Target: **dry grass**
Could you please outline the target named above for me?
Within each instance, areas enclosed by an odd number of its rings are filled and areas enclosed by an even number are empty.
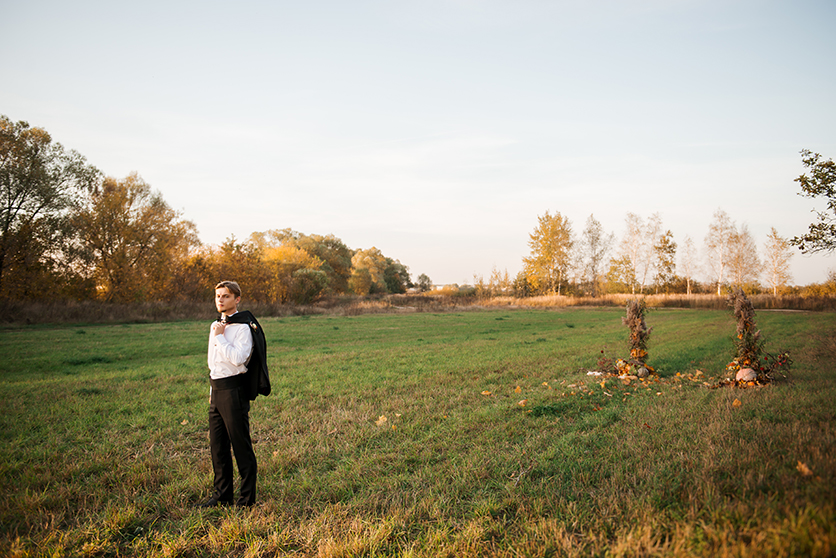
[[[518,298],[508,296],[478,297],[472,294],[451,294],[425,293],[416,295],[376,295],[361,297],[347,295],[330,297],[309,305],[253,303],[245,301],[243,306],[260,316],[280,317],[327,314],[339,316],[355,316],[364,314],[463,311],[485,309],[498,309],[596,307],[625,307],[629,300],[642,298],[648,308],[682,308],[720,310],[727,310],[727,296],[705,295],[644,295],[616,294],[597,297],[541,296]],[[76,323],[146,323],[214,319],[215,313],[211,301],[183,301],[129,304],[114,304],[95,301],[33,301],[3,300],[3,305],[7,310],[0,318],[1,323],[18,325]],[[749,296],[755,309],[766,310],[836,311],[836,296],[762,295]]]

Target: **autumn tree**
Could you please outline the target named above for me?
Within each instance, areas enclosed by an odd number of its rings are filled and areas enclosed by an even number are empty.
[[[356,294],[362,295],[369,294],[383,293],[387,292],[385,277],[386,268],[390,265],[386,258],[377,247],[373,247],[363,250],[357,250],[352,257],[352,275],[349,280],[349,284]]]
[[[63,244],[66,240],[68,214],[78,202],[100,179],[99,171],[87,163],[84,157],[74,151],[68,151],[59,143],[53,142],[50,134],[41,128],[31,127],[25,121],[13,122],[7,117],[0,114],[0,292],[26,297],[27,293],[19,290],[30,288],[45,277],[56,272],[58,267],[68,268],[69,263],[62,254]],[[18,280],[12,285],[6,284],[10,268]]]
[[[578,250],[583,279],[589,286],[593,297],[597,297],[600,293],[605,261],[614,241],[613,233],[606,234],[601,223],[590,213],[578,244]]]
[[[263,232],[252,233],[249,242],[258,253],[261,267],[267,275],[265,291],[269,302],[306,304],[312,302],[325,293],[330,283],[329,273],[324,270],[334,270],[315,254],[319,245],[316,239],[289,229],[273,229]],[[306,244],[309,249],[303,249]]]
[[[799,195],[812,198],[823,197],[826,201],[827,211],[814,211],[819,219],[810,225],[807,233],[793,238],[788,242],[797,247],[804,253],[831,252],[836,248],[836,163],[831,159],[823,160],[820,154],[805,149],[801,151],[803,165],[809,170],[794,180],[801,185],[801,191]]]
[[[785,286],[791,281],[790,262],[793,255],[789,240],[780,236],[775,228],[776,227],[772,227],[766,241],[764,248],[764,273],[766,281],[773,291],[773,295],[777,295],[780,288]]]
[[[274,302],[270,295],[271,283],[270,270],[264,264],[264,255],[267,245],[254,241],[260,233],[253,233],[246,242],[239,242],[234,235],[229,236],[219,247],[210,251],[212,275],[210,287],[222,280],[233,279],[246,286],[246,300],[250,302]],[[215,291],[210,290],[210,294]]]
[[[629,255],[621,255],[610,260],[609,268],[606,275],[607,285],[607,291],[611,293],[620,293],[635,292],[636,280],[635,270],[633,264],[630,260]]]
[[[677,244],[673,239],[672,231],[668,230],[663,234],[658,236],[657,240],[653,247],[654,259],[654,271],[655,269],[654,281],[658,293],[660,288],[667,294],[670,290],[671,286],[676,279],[676,266],[675,261]]]
[[[569,272],[571,261],[571,254],[574,244],[571,222],[558,212],[553,216],[547,211],[544,215],[538,217],[538,225],[530,235],[529,246],[531,250],[530,256],[523,259],[524,269],[529,283],[539,292],[559,294]]]
[[[181,218],[180,213],[175,211],[135,173],[122,180],[109,177],[94,189],[89,198],[74,216],[73,220],[81,246],[92,269],[100,297],[107,301],[129,302],[168,297],[170,272],[188,257],[188,250],[199,243],[194,224]]]
[[[706,260],[717,286],[717,296],[721,295],[723,284],[726,278],[727,270],[731,256],[733,237],[736,232],[736,227],[726,212],[719,208],[714,214],[714,218],[709,226],[709,230],[705,238]]]

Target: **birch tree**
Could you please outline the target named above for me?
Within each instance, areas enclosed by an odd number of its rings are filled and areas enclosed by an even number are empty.
[[[591,214],[587,220],[578,245],[583,279],[590,284],[593,298],[600,294],[600,283],[604,271],[603,267],[614,240],[613,233],[606,234],[600,222]]]
[[[644,248],[644,225],[641,217],[633,213],[627,213],[625,220],[626,229],[620,244],[620,255],[617,266],[612,266],[610,271],[617,270],[623,282],[629,285],[632,293],[635,294],[636,285],[639,280]]]
[[[773,295],[777,295],[780,288],[788,284],[792,279],[790,269],[790,261],[793,255],[792,249],[789,240],[780,236],[775,228],[776,227],[772,227],[766,241],[764,248],[764,275],[767,283],[773,291]]]
[[[698,257],[696,248],[694,243],[690,236],[686,236],[683,242],[683,248],[681,252],[682,256],[680,268],[682,275],[686,281],[686,293],[691,296],[692,293],[692,282],[694,275],[697,271],[698,263]]]
[[[705,238],[706,256],[708,267],[716,284],[718,296],[722,294],[722,287],[725,280],[731,254],[731,245],[736,229],[734,224],[726,212],[719,208],[714,214],[714,218],[709,227],[708,233]]]
[[[747,225],[743,223],[739,230],[735,229],[732,233],[730,238],[729,269],[730,279],[734,285],[741,288],[748,284],[756,282],[761,273],[762,265],[758,253],[756,242]]]

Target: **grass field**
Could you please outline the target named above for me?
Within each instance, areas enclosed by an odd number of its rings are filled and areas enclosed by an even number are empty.
[[[836,313],[759,312],[757,317],[770,351],[789,349],[795,363],[789,379],[767,387],[710,389],[732,356],[733,318],[725,311],[664,309],[650,311],[650,359],[661,377],[645,383],[588,376],[601,355],[624,357],[628,350],[622,310],[586,308],[296,317],[261,320],[267,335],[273,394],[254,402],[251,415],[259,465],[259,505],[249,510],[193,508],[209,495],[212,477],[207,435],[208,375],[206,371],[207,322],[0,329],[0,487],[0,555],[19,556],[742,556],[832,556],[836,551],[836,372]]]

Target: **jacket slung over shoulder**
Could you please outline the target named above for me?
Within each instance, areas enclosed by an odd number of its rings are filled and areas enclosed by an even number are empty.
[[[266,340],[263,330],[254,315],[249,311],[241,311],[227,318],[227,323],[240,323],[247,324],[250,328],[253,340],[253,353],[249,362],[247,371],[245,375],[245,382],[249,399],[253,400],[260,394],[266,396],[270,394],[271,390],[267,363]]]

